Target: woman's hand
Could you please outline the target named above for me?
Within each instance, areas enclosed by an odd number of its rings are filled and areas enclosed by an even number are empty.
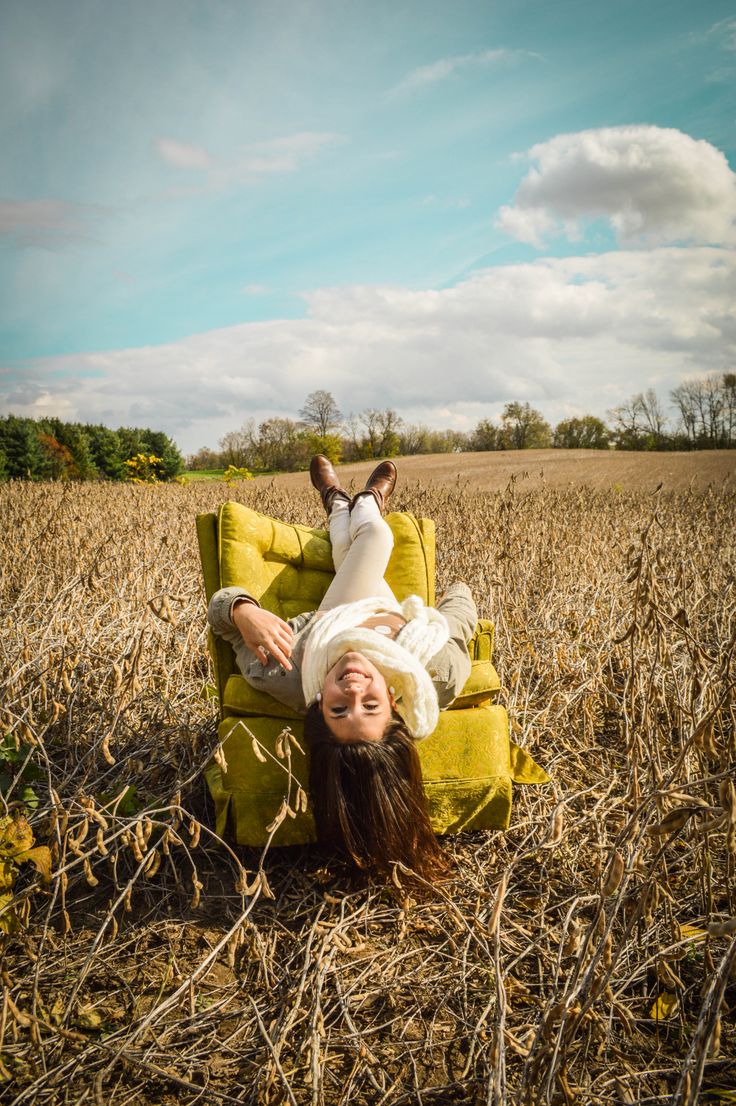
[[[276,615],[246,600],[235,602],[232,612],[232,622],[239,631],[245,643],[263,664],[267,663],[269,654],[287,670],[293,669],[289,659],[292,651],[293,632],[288,623]]]

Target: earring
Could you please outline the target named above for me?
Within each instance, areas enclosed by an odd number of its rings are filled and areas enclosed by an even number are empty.
[[[395,695],[395,689],[393,686],[389,686],[389,691],[391,695]]]
[[[322,699],[322,695],[319,691],[316,696],[316,701],[317,703],[321,703]]]

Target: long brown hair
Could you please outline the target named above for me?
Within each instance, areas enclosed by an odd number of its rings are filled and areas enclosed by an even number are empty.
[[[310,790],[319,840],[360,867],[384,876],[391,874],[393,862],[400,862],[424,879],[431,880],[447,873],[449,865],[432,831],[422,784],[421,766],[413,739],[401,719],[390,722],[381,741],[336,742],[325,721],[319,703],[309,707],[305,720],[305,735],[310,751]]]

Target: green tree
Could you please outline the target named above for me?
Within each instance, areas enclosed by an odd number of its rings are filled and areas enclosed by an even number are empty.
[[[62,479],[80,479],[85,480],[97,478],[98,474],[86,428],[74,423],[66,423],[56,417],[43,421],[49,432],[59,444],[67,450],[70,458],[67,462],[64,472],[59,474]]]
[[[161,478],[165,480],[172,480],[182,472],[184,467],[184,460],[178,448],[171,438],[163,432],[145,429],[140,431],[146,450],[160,459]]]
[[[148,452],[144,441],[139,430],[135,428],[119,427],[116,432],[118,439],[121,458],[124,461],[134,457],[142,453]]]
[[[48,478],[51,474],[49,461],[41,446],[38,428],[34,420],[10,414],[0,420],[0,447],[5,452],[8,477],[40,479]]]
[[[557,424],[554,433],[553,445],[557,448],[574,449],[578,448],[595,449],[604,449],[608,448],[611,436],[610,432],[602,420],[592,415],[586,415],[579,417],[572,417]]]
[[[84,430],[88,441],[93,462],[99,474],[108,480],[121,480],[124,476],[122,449],[121,441],[118,432],[101,425],[85,425]]]
[[[471,435],[469,441],[469,448],[473,451],[488,451],[500,449],[501,431],[490,419],[483,419],[477,425]]]
[[[273,418],[260,423],[257,446],[259,467],[269,470],[292,471],[304,468],[309,464],[310,450],[309,433],[294,420],[283,418]]]
[[[551,427],[541,414],[528,403],[510,402],[505,405],[501,418],[501,437],[503,448],[516,449],[547,448],[551,445],[552,440]]]
[[[337,464],[341,460],[343,448],[343,441],[339,434],[331,433],[325,435],[321,435],[307,431],[305,431],[305,439],[310,457],[316,454],[321,454],[327,457],[333,464]]]

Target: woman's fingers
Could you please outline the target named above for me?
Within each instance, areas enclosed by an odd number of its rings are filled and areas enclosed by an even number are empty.
[[[292,628],[283,620],[275,615],[271,615],[268,621],[268,632],[263,640],[266,651],[272,655],[285,669],[291,670],[292,666],[289,659],[292,650],[293,634]]]
[[[268,653],[285,668],[289,671],[292,667],[289,659],[290,649],[286,650],[279,642],[275,641],[261,647],[267,658]]]
[[[269,654],[280,664],[289,671],[292,667],[289,658],[291,654],[294,634],[288,623],[275,614],[257,606],[244,604],[236,609],[236,624],[240,630],[246,644],[256,655],[263,664],[267,664]]]

